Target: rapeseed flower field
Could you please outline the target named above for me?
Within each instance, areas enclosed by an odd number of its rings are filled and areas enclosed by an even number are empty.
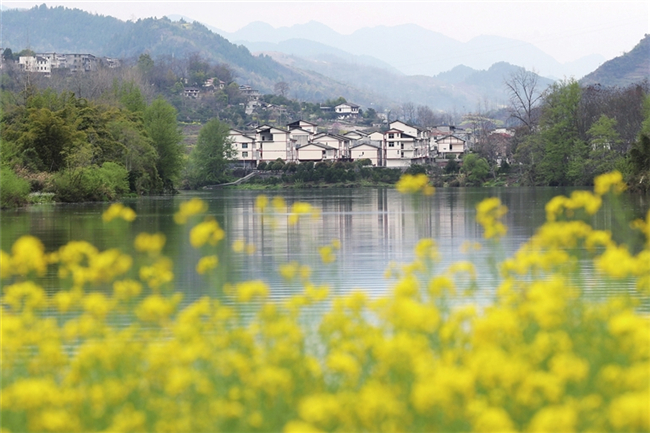
[[[625,190],[620,174],[612,173],[596,178],[594,192],[583,191],[549,201],[546,222],[513,256],[493,265],[500,278],[490,305],[475,305],[471,300],[479,278],[472,262],[459,262],[441,269],[435,239],[422,239],[416,246],[413,262],[390,267],[391,293],[376,300],[359,290],[344,296],[331,296],[326,282],[313,280],[310,264],[293,261],[279,266],[278,274],[303,288],[302,292],[282,301],[271,300],[269,283],[261,280],[225,284],[221,298],[205,297],[188,304],[174,290],[173,262],[162,254],[166,236],[161,233],[141,233],[135,238],[131,255],[117,249],[100,251],[88,242],[73,241],[50,253],[36,237],[24,236],[0,256],[2,287],[1,360],[1,432],[316,432],[321,431],[366,432],[493,432],[650,431],[650,319],[639,308],[639,300],[650,296],[650,216],[630,223],[646,237],[644,247],[636,252],[613,240],[611,232],[594,229],[588,222],[606,198]],[[220,265],[214,246],[229,241],[234,254],[252,254],[256,247],[239,240],[227,240],[216,219],[199,217],[208,207],[199,199],[183,203],[174,218],[177,223],[190,225],[188,242],[204,254],[196,263],[196,272],[208,278]],[[500,220],[508,210],[496,199],[488,199],[477,205],[477,220],[484,229],[485,245],[466,245],[466,249],[493,248],[508,229]],[[585,272],[596,272],[602,281],[624,283],[631,289],[616,296],[594,296],[581,278]],[[435,192],[424,178],[404,176],[398,187],[402,193],[428,195]],[[106,224],[138,218],[130,208],[115,203],[102,215]],[[271,216],[285,205],[280,198],[257,197],[256,211]],[[303,202],[292,206],[289,223],[319,216],[318,210]],[[50,271],[58,275],[61,289],[51,294],[38,285],[38,278]],[[324,264],[335,260],[340,244],[335,239],[316,254]],[[306,313],[319,304],[325,312],[310,320]],[[594,265],[587,270],[582,265],[586,260]]]

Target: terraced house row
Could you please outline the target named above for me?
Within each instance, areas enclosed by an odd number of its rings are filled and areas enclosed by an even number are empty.
[[[391,122],[387,131],[365,131],[355,130],[342,134],[319,132],[317,124],[302,119],[288,124],[284,128],[262,124],[249,132],[231,128],[229,137],[236,152],[236,159],[242,166],[255,167],[262,162],[269,162],[280,159],[286,162],[312,162],[369,159],[374,167],[407,167],[413,164],[423,164],[438,158],[453,155],[458,158],[467,150],[471,135],[465,131],[453,127],[421,128],[398,120]]]

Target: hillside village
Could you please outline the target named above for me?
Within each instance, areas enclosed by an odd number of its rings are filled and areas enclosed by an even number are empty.
[[[247,130],[231,128],[229,139],[235,151],[235,165],[253,169],[261,163],[282,160],[286,162],[311,162],[368,160],[373,167],[404,168],[414,164],[426,164],[439,160],[441,165],[450,159],[460,159],[464,153],[471,149],[475,140],[472,131],[448,125],[424,128],[399,120],[389,121],[383,115],[383,122],[369,130],[355,127],[361,111],[361,105],[349,102],[344,102],[333,107],[321,106],[321,111],[334,113],[336,119],[351,125],[351,130],[343,133],[330,132],[316,123],[300,119],[282,126],[265,124],[261,125],[249,124]],[[20,56],[16,62],[22,72],[37,73],[49,77],[54,73],[94,72],[100,67],[116,68],[120,66],[119,59],[99,58],[91,54],[36,53],[30,56]],[[239,85],[239,91],[246,102],[241,102],[247,115],[253,115],[258,110],[285,111],[283,107],[261,101],[261,92],[248,85]],[[219,89],[223,90],[229,83],[211,77],[200,87],[186,85],[183,89],[183,96],[192,99],[198,99]]]
[[[469,131],[451,126],[443,126],[436,128],[423,128],[409,124],[399,120],[391,121],[387,130],[364,131],[355,129],[342,134],[327,132],[318,132],[318,124],[303,120],[288,123],[285,128],[263,124],[247,132],[231,128],[229,138],[236,153],[236,161],[242,166],[253,168],[262,162],[269,162],[280,159],[286,162],[308,162],[369,160],[371,165],[376,167],[405,168],[413,164],[421,164],[430,163],[438,159],[460,158],[471,147],[472,137]]]

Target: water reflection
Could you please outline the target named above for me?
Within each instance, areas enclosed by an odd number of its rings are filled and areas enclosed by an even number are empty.
[[[287,209],[273,218],[256,213],[254,205],[258,192],[234,190],[185,193],[172,197],[148,197],[135,199],[125,202],[136,210],[139,218],[131,225],[102,224],[101,215],[109,204],[49,205],[1,212],[2,248],[6,251],[20,235],[30,233],[42,239],[48,251],[53,251],[70,240],[88,240],[101,249],[120,247],[130,250],[134,236],[141,231],[166,233],[167,241],[165,253],[175,260],[177,287],[191,299],[206,294],[216,294],[222,282],[261,278],[269,281],[274,289],[273,296],[284,297],[296,289],[281,279],[277,272],[279,265],[293,260],[312,265],[316,281],[330,283],[338,293],[361,287],[377,296],[389,289],[390,281],[384,278],[384,271],[391,262],[403,263],[412,260],[414,246],[423,236],[436,239],[441,255],[441,269],[455,261],[469,258],[460,250],[463,243],[481,241],[481,231],[475,220],[475,205],[486,197],[497,196],[510,208],[505,220],[510,229],[498,252],[485,248],[472,254],[471,259],[477,264],[482,285],[487,288],[495,286],[492,273],[485,263],[490,254],[509,255],[521,245],[545,219],[544,204],[556,194],[569,194],[570,190],[551,188],[485,189],[477,188],[440,189],[433,197],[402,196],[392,188],[360,189],[292,190],[275,192],[269,195],[280,195],[287,202]],[[227,241],[216,248],[220,258],[219,277],[208,284],[193,271],[202,253],[189,246],[189,227],[175,225],[172,217],[180,202],[197,196],[207,201],[209,208],[208,214],[214,216],[225,230]],[[648,207],[643,197],[626,195],[615,209],[606,205],[596,222],[601,228],[614,227],[614,211],[624,209],[640,217]],[[292,227],[288,222],[289,207],[296,201],[308,202],[322,210],[318,220],[303,219]],[[320,264],[317,247],[330,243],[334,238],[341,241],[337,262],[329,265]],[[237,238],[256,245],[256,252],[251,255],[231,253],[229,246]],[[49,284],[54,285],[56,281],[53,277]]]

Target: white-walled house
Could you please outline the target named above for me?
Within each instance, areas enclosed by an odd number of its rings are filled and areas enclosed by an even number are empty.
[[[259,162],[265,161],[266,162],[274,161],[279,158],[285,161],[290,161],[294,159],[293,150],[291,146],[290,132],[284,129],[267,125],[262,125],[255,129],[255,138],[259,148]]]
[[[424,129],[399,121],[394,121],[390,123],[390,129],[383,134],[383,153],[382,158],[384,166],[389,167],[407,167],[413,164],[421,164],[427,162],[430,156],[430,140],[428,131]]]
[[[287,127],[290,131],[294,129],[298,129],[298,128],[303,130],[308,131],[312,134],[316,134],[318,125],[315,123],[310,122],[303,120],[298,120],[287,124]]]
[[[344,136],[328,133],[320,133],[313,136],[312,141],[322,143],[334,148],[338,150],[337,156],[338,158],[349,159],[350,157],[350,139]]]
[[[444,157],[447,155],[452,154],[457,158],[464,154],[467,149],[467,145],[466,140],[453,134],[451,134],[438,138],[436,141],[439,153]]]
[[[338,105],[335,107],[335,111],[340,119],[349,118],[354,118],[358,117],[359,113],[360,106],[356,104],[347,102]]]
[[[372,143],[370,140],[359,140],[351,146],[350,151],[351,159],[355,161],[365,159],[369,159],[373,166],[377,167],[382,166],[381,149],[381,145]]]
[[[232,147],[236,152],[234,158],[240,163],[245,166],[256,166],[259,158],[259,153],[256,147],[256,141],[254,136],[239,130],[230,128],[228,140],[229,139]]]
[[[338,157],[338,150],[335,148],[323,143],[317,142],[312,142],[304,145],[300,145],[296,147],[297,153],[297,158],[299,162],[306,162],[335,161]]]

